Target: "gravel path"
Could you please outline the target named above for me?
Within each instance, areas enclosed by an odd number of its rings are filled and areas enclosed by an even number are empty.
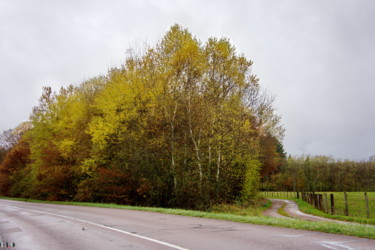
[[[295,202],[290,200],[276,199],[269,199],[272,203],[272,207],[264,212],[263,214],[267,216],[283,218],[291,218],[280,215],[277,210],[285,204],[284,211],[291,217],[303,220],[312,221],[325,221],[338,223],[343,224],[357,224],[355,223],[347,222],[325,218],[304,213],[299,210],[298,206]]]
[[[272,217],[283,218],[291,218],[282,215],[278,213],[278,209],[282,207],[285,203],[284,200],[274,199],[269,199],[272,203],[272,204],[271,208],[268,209],[263,212],[263,215]]]

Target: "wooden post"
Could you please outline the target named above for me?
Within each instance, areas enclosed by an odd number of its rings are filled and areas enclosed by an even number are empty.
[[[308,193],[308,202],[311,206],[312,205],[311,198],[312,198],[311,193]]]
[[[349,215],[348,206],[347,194],[348,193],[344,192],[344,196],[345,208],[344,212],[345,216],[348,216]]]
[[[330,194],[330,198],[331,208],[331,213],[332,215],[335,214],[334,199],[334,194]]]
[[[309,193],[307,193],[307,204],[308,202],[311,206],[311,194]]]
[[[320,210],[324,211],[323,196],[322,194],[317,194],[318,201],[318,205],[319,209]]]
[[[298,200],[299,198],[299,193],[300,192],[296,191],[296,196]]]
[[[318,199],[318,195],[314,193],[313,195],[314,203],[315,208],[319,209]]]
[[[329,213],[328,200],[328,198],[327,193],[324,193],[324,207],[325,207],[324,211],[325,213]]]
[[[366,212],[367,218],[370,218],[370,212],[369,208],[368,199],[367,192],[364,193],[365,197],[366,207]]]

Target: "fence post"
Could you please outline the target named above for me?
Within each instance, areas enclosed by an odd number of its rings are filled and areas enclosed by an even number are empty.
[[[323,211],[324,211],[323,196],[322,194],[318,194],[317,197],[318,195],[317,199],[318,197],[318,205],[320,210]]]
[[[296,196],[298,200],[299,198],[299,193],[300,192],[296,191]]]
[[[367,192],[364,193],[365,197],[366,207],[366,212],[367,218],[370,218],[370,212],[369,208],[368,199]]]
[[[332,215],[335,214],[334,198],[334,194],[330,194],[330,198],[331,208],[331,213]]]
[[[324,207],[325,207],[324,211],[325,213],[329,213],[328,200],[328,198],[327,193],[324,193]]]
[[[311,194],[309,193],[307,193],[307,201],[311,206]]]
[[[348,193],[344,192],[344,198],[345,204],[345,208],[344,212],[345,216],[348,216],[349,214],[348,207],[348,203],[347,194]]]

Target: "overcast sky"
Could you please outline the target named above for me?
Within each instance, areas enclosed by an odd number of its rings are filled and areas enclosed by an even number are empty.
[[[146,43],[153,46],[172,25],[177,23],[185,27],[204,43],[209,37],[228,37],[236,47],[239,53],[243,53],[254,62],[253,71],[260,79],[263,86],[276,97],[275,105],[286,130],[284,146],[288,154],[330,155],[336,158],[362,160],[375,153],[375,0],[251,0],[205,1],[159,0],[155,1],[123,0],[84,1],[80,0],[63,1],[35,0],[0,0],[0,131],[15,127],[28,119],[33,106],[37,105],[43,86],[52,86],[55,90],[70,84],[78,84],[88,78],[105,74],[110,67],[120,66],[125,59],[126,51],[129,47],[141,51]]]

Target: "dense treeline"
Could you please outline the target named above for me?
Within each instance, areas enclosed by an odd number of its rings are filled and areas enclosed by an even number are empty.
[[[237,53],[228,40],[211,38],[204,45],[186,30],[175,24],[156,46],[139,55],[130,52],[123,67],[110,69],[106,76],[97,77],[84,82],[77,86],[63,88],[57,93],[45,86],[38,106],[34,108],[29,122],[23,124],[13,131],[9,131],[1,147],[0,192],[4,195],[54,200],[70,200],[185,207],[204,207],[218,202],[249,201],[254,196],[258,187],[260,174],[264,175],[278,168],[284,155],[281,142],[283,131],[278,117],[274,112],[272,105],[273,100],[261,91],[257,77],[251,73],[252,62]]]
[[[336,160],[331,157],[323,156],[303,156],[299,157],[289,157],[287,161],[282,165],[277,172],[267,175],[262,178],[262,190],[277,190],[300,191],[375,191],[375,161],[364,161],[360,162],[345,160],[346,161]]]

